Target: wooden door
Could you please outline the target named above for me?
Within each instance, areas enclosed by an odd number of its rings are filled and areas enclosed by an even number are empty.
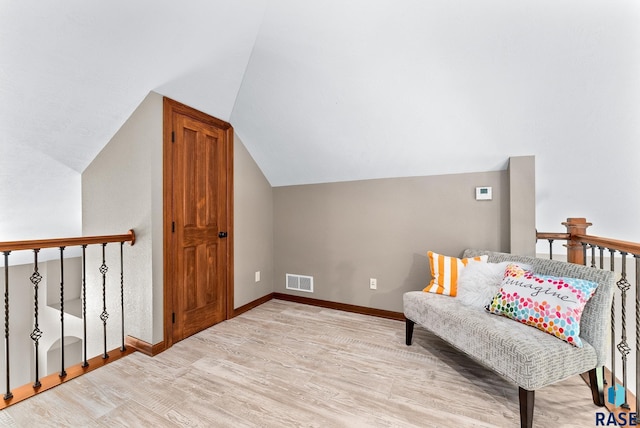
[[[168,346],[227,318],[229,303],[233,306],[230,293],[232,276],[231,250],[232,144],[233,133],[230,124],[216,119],[165,98],[165,204],[169,203],[170,207],[165,207],[165,237],[169,236],[168,246],[165,250],[165,324],[165,341],[169,340]]]

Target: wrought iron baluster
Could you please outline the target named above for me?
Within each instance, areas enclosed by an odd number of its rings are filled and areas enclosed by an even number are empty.
[[[590,267],[594,268],[596,267],[595,256],[595,252],[596,246],[591,244],[590,243],[591,253],[591,265]]]
[[[587,244],[583,242],[580,244],[582,245],[583,259],[582,263],[585,267],[587,264]]]
[[[616,297],[614,292],[612,297],[611,314],[611,384],[613,388],[614,400],[612,401],[616,402],[616,396],[617,394],[616,385],[616,318],[615,303]],[[610,257],[610,271],[615,273],[615,258],[614,260],[615,250],[613,249],[609,249]]]
[[[553,260],[553,245],[554,239],[550,239],[550,238],[548,239],[549,245],[549,259],[552,260]]]
[[[107,351],[107,320],[109,316],[106,310],[106,274],[108,270],[105,260],[105,248],[107,244],[103,242],[102,247],[102,263],[98,271],[102,274],[102,288],[103,306],[103,310],[100,317],[103,323],[103,332],[104,346],[103,359],[109,358]]]
[[[10,364],[9,331],[9,269],[8,258],[11,251],[3,251],[4,259],[4,269],[5,291],[5,351],[6,373],[6,392],[4,396],[4,400],[10,400],[13,396],[10,387]]]
[[[599,255],[599,269],[604,269],[604,253],[605,247],[599,246],[598,245]],[[603,376],[603,384],[606,385],[608,384],[606,377]]]
[[[636,371],[635,375],[636,383],[635,391],[636,399],[636,413],[640,411],[640,255],[634,253],[635,263],[635,331]]]
[[[65,360],[64,356],[65,352],[64,345],[64,251],[65,247],[61,245],[60,250],[60,309],[61,331],[60,345],[61,359],[61,369],[58,377],[64,378],[67,374],[65,368]]]
[[[627,401],[627,357],[631,350],[627,342],[626,327],[626,292],[630,289],[630,285],[626,277],[626,259],[627,253],[622,251],[621,250],[622,260],[621,278],[617,283],[618,288],[621,290],[621,340],[617,347],[618,351],[621,353],[622,359],[623,380],[624,396],[624,403],[620,406],[628,410],[630,407]]]
[[[599,250],[599,267],[600,269],[604,269],[604,247],[599,246],[598,248]]]
[[[120,292],[121,302],[121,340],[122,338],[121,352],[126,350],[125,342],[124,313],[124,273],[123,252],[124,242],[120,242],[120,282],[121,288]]]
[[[83,328],[83,360],[82,367],[86,368],[89,366],[87,352],[87,323],[86,310],[87,306],[86,295],[86,252],[87,244],[82,245],[82,306]]]
[[[34,341],[35,353],[35,380],[33,386],[34,388],[38,388],[42,385],[39,379],[39,341],[43,334],[39,327],[39,317],[38,288],[43,276],[39,273],[38,262],[38,257],[39,249],[34,249],[34,270],[30,278],[30,280],[34,287],[34,328],[29,337]]]

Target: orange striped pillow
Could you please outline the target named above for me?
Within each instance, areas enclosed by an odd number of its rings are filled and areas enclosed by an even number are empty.
[[[487,262],[488,255],[479,256],[471,258],[459,259],[458,258],[445,256],[429,251],[428,254],[431,271],[433,278],[429,284],[422,291],[455,297],[457,294],[457,283],[460,273],[469,262]]]

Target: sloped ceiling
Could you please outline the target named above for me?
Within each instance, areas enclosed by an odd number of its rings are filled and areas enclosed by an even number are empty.
[[[629,56],[638,46],[638,8],[629,2],[606,3],[589,1],[477,1],[423,0],[383,1],[352,0],[347,2],[315,2],[284,1],[270,2],[231,118],[237,131],[273,186],[359,179],[493,170],[506,167],[506,157],[518,155],[565,156],[586,145],[595,149],[610,130],[612,109],[628,118],[630,103],[637,101],[638,56]]]
[[[222,118],[229,118],[264,10],[264,1],[123,1],[94,2],[66,0],[42,2],[33,0],[19,1],[2,1],[0,8],[0,91],[2,98],[0,109],[0,128],[3,143],[21,143],[45,153],[76,171],[82,172],[147,94],[151,90],[188,101],[195,107]]]
[[[187,2],[163,0],[88,2],[84,0],[20,1],[0,0],[0,146],[30,148],[55,161],[58,170],[81,173],[151,89],[232,123],[235,130],[273,186],[375,178],[503,169],[509,156],[535,154],[537,162],[537,208],[539,228],[558,231],[561,219],[583,214],[598,225],[607,224],[611,206],[624,199],[616,224],[625,224],[625,230],[610,229],[605,232],[640,241],[640,226],[629,236],[629,225],[637,223],[640,149],[640,4],[635,0],[537,0],[362,0],[310,2],[290,0],[194,0]],[[11,160],[0,159],[4,178],[19,175],[30,168],[28,150],[13,150]],[[24,198],[34,198],[40,185],[36,173],[30,173],[23,184]],[[10,221],[0,212],[0,239],[16,230],[2,227]],[[0,191],[0,197],[16,198],[15,192]],[[606,178],[593,179],[595,173],[606,173]]]
[[[80,175],[150,91],[154,90],[228,121],[267,3],[262,0],[225,1],[221,0],[195,0],[187,2],[146,0],[86,1],[82,0],[24,1],[0,0],[0,156],[0,241],[81,235],[81,202]]]

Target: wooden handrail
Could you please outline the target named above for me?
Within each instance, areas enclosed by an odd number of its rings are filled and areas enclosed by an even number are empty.
[[[551,233],[537,232],[536,234],[536,238],[539,239],[543,239],[562,240],[569,240],[572,236],[568,233]]]
[[[640,243],[633,242],[601,237],[593,235],[580,234],[558,233],[537,232],[535,237],[539,240],[571,240],[582,243],[596,245],[600,247],[615,250],[629,254],[640,255]]]
[[[127,234],[82,237],[68,238],[60,238],[39,240],[19,241],[14,241],[0,242],[0,252],[53,248],[76,246],[107,243],[118,242],[130,242],[133,246],[135,243],[135,233],[133,229],[130,229]]]
[[[631,254],[640,255],[640,243],[618,240],[589,235],[576,234],[572,236],[578,242],[597,245],[601,247]]]

